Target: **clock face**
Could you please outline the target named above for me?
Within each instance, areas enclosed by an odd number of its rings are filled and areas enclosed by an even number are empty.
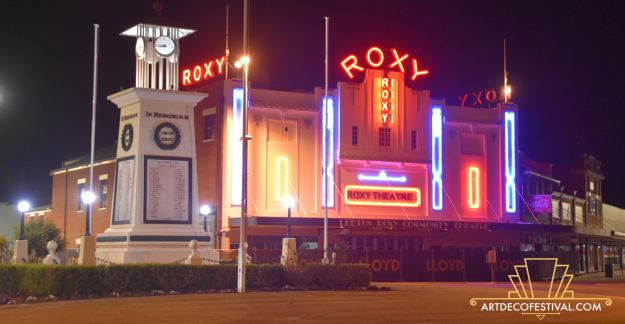
[[[173,54],[176,48],[174,41],[169,37],[165,36],[161,36],[156,39],[155,44],[155,49],[157,53],[158,54],[163,57],[167,57]]]
[[[142,58],[145,57],[145,45],[144,40],[142,37],[138,37],[137,40],[135,48],[136,54],[138,58]]]

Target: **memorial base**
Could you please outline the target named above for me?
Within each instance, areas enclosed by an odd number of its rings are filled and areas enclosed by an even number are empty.
[[[12,263],[15,264],[23,264],[28,263],[28,241],[26,240],[16,240],[15,242],[13,258],[12,259]]]
[[[202,264],[213,264],[219,262],[219,252],[212,249],[212,245],[205,237],[193,236],[149,235],[116,235],[113,233],[110,235],[102,234],[98,235],[97,243],[96,256],[98,264],[121,264],[154,263],[166,264],[179,263],[185,263],[190,251],[189,246],[189,242],[194,239],[200,241],[197,251],[202,259]]]

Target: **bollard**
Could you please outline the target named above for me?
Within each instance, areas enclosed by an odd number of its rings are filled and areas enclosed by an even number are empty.
[[[198,250],[199,246],[199,242],[198,241],[194,239],[189,242],[189,247],[191,248],[191,252],[185,261],[185,264],[197,265],[201,265],[202,263],[202,258],[197,250]]]

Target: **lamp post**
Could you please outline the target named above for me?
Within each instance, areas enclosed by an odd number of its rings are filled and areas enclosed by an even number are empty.
[[[24,240],[24,224],[25,212],[29,210],[31,206],[29,202],[25,201],[20,201],[17,206],[18,210],[21,214],[20,233],[19,241],[20,240]]]
[[[18,211],[21,213],[20,236],[18,240],[15,242],[12,263],[15,264],[21,264],[28,263],[28,242],[25,238],[24,233],[24,220],[25,214],[31,207],[29,202],[25,201],[20,201],[17,206]]]
[[[284,199],[283,204],[287,209],[287,229],[286,238],[291,238],[291,209],[295,204],[293,197],[289,196]]]
[[[91,226],[90,222],[91,218],[91,206],[93,202],[94,202],[96,197],[94,193],[90,191],[86,191],[81,194],[81,198],[82,202],[86,205],[87,209],[86,216],[86,223],[85,232],[84,236],[90,236],[90,232]]]
[[[205,204],[200,207],[200,213],[204,218],[204,225],[203,225],[205,232],[208,232],[207,221],[208,215],[211,214],[212,210],[210,206],[206,204]]]

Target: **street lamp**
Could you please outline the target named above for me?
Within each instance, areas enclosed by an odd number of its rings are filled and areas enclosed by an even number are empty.
[[[296,205],[295,204],[293,197],[289,196],[283,200],[283,204],[287,209],[287,217],[288,215],[287,222],[287,231],[286,238],[290,238],[291,236],[291,208]]]
[[[207,218],[210,213],[211,215],[212,210],[210,206],[206,204],[205,204],[200,207],[200,213],[204,218],[204,229],[206,233],[207,231]]]
[[[31,206],[29,202],[25,201],[20,201],[17,206],[18,210],[21,214],[20,234],[19,240],[24,240],[24,215],[26,211],[30,210]]]
[[[90,236],[90,232],[91,206],[94,201],[95,201],[96,197],[94,193],[90,191],[84,191],[81,195],[81,199],[83,203],[87,205],[86,222],[85,236]]]

